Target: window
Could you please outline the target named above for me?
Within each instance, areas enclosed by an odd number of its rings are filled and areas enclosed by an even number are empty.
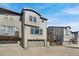
[[[42,35],[42,29],[40,29],[40,35]]]
[[[34,22],[36,22],[36,17],[34,17]]]
[[[39,34],[39,28],[36,28],[35,30],[35,34]]]
[[[32,22],[36,22],[36,17],[30,16],[29,15],[29,20]]]
[[[42,29],[37,28],[33,28],[32,26],[31,30],[31,34],[42,35]]]
[[[5,34],[5,26],[0,26],[0,34]]]
[[[3,35],[15,35],[15,27],[11,26],[0,26],[0,34]]]
[[[12,26],[8,26],[6,32],[8,35],[15,35],[15,27]]]
[[[32,21],[32,16],[29,16],[29,20]]]
[[[31,28],[31,34],[35,34],[35,29],[33,28]]]

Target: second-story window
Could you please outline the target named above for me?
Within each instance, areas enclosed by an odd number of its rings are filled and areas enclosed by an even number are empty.
[[[33,28],[31,28],[31,34],[35,34],[35,29]]]
[[[44,34],[43,33],[42,29],[32,27],[31,30],[31,34],[40,35]]]
[[[11,26],[7,26],[6,30],[7,28],[6,32],[7,30],[7,35],[15,35],[15,27]]]
[[[0,35],[15,35],[15,27],[13,26],[0,26]]]
[[[39,28],[35,28],[35,34],[38,34],[39,36]]]
[[[6,30],[5,32],[5,26],[0,26],[0,35],[3,34],[5,34]]]
[[[40,29],[40,35],[42,35],[42,29]]]

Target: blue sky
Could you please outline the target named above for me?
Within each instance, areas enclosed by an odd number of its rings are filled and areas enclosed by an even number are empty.
[[[70,26],[73,28],[70,30],[75,31],[79,31],[79,4],[75,3],[74,4],[72,3],[68,4],[70,3],[62,3],[64,4],[57,3],[59,4],[53,3],[48,3],[50,4],[46,3],[34,3],[36,4],[32,3],[10,3],[12,4],[8,3],[10,4],[6,3],[2,3],[1,5],[0,3],[0,7],[3,8],[9,9],[20,13],[23,7],[24,8],[31,8],[35,10],[39,13],[44,17],[48,19],[48,26],[52,25],[53,26]]]

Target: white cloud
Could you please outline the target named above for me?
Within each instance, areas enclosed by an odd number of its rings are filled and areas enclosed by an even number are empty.
[[[74,8],[71,8],[67,9],[61,11],[64,13],[74,15],[79,14],[79,6],[78,6]]]

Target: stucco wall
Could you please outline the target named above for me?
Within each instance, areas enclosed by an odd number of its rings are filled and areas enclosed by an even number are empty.
[[[1,15],[0,16],[0,25],[7,26],[15,26],[16,27],[16,31],[19,31],[19,35],[21,38],[21,27],[20,16],[8,14],[3,14]],[[7,17],[8,17],[8,18],[7,19]]]
[[[33,25],[36,26],[40,26],[40,16],[33,12],[29,11],[24,11],[25,13],[25,24]],[[29,21],[29,17],[30,15],[33,16],[35,16],[37,20],[36,19],[36,23]]]
[[[26,34],[25,33],[26,37],[26,38],[31,39],[45,39],[46,41],[46,33],[47,33],[46,29],[47,25],[47,21],[46,20],[40,19],[40,16],[33,12],[29,11],[25,11],[25,24],[36,26],[37,26],[41,29],[43,29],[43,35],[38,35],[30,34],[30,31],[31,27],[27,26],[23,27],[26,29],[24,29]],[[29,21],[29,15],[36,17],[36,22],[33,22]],[[44,22],[41,21],[43,20]]]

